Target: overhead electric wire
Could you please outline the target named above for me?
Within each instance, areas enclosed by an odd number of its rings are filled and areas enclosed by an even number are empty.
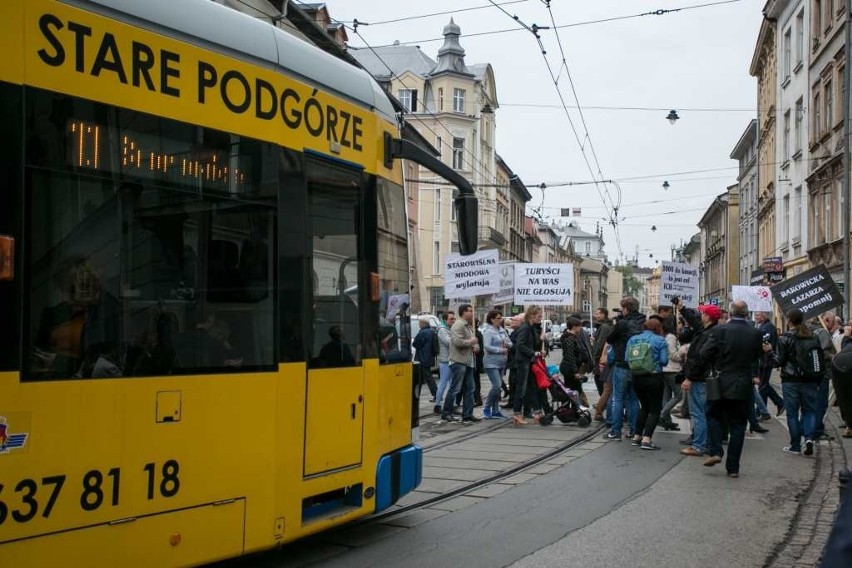
[[[376,26],[388,24],[427,18],[443,15],[453,14],[461,12],[472,11],[484,9],[490,9],[492,5],[482,5],[463,8],[456,8],[456,9],[404,17],[381,21],[369,22],[365,22],[357,20],[344,22],[346,23],[353,24],[357,21],[358,25],[363,25]],[[530,2],[530,0],[512,0],[499,3],[502,5],[507,5]]]
[[[593,25],[648,16],[661,16],[689,10],[699,9],[740,2],[744,0],[723,0],[715,2],[692,5],[669,9],[661,9],[640,13],[616,16],[592,20],[557,25],[555,29],[565,29],[575,27]],[[488,31],[469,33],[464,36],[467,38],[501,34],[520,31],[520,28],[510,28],[508,29],[492,30]],[[445,38],[442,37],[399,42],[399,45],[415,45],[440,41]],[[375,46],[378,47],[386,47],[394,44]]]
[[[665,112],[675,108],[680,112],[684,111],[689,112],[742,112],[757,113],[757,109],[753,108],[729,108],[721,107],[717,108],[707,107],[683,107],[679,106],[659,107],[638,107],[616,106],[584,106],[583,108],[587,110],[603,110],[626,111],[642,111]],[[528,103],[508,103],[502,102],[499,107],[557,109],[561,109],[560,105]],[[580,108],[573,106],[569,106],[569,108]]]

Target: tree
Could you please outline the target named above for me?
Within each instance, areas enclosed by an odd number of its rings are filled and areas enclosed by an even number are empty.
[[[632,266],[628,265],[623,265],[614,268],[622,274],[623,282],[623,289],[625,294],[636,297],[643,291],[643,284],[633,273]]]

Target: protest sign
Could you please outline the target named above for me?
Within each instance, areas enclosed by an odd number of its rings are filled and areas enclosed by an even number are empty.
[[[733,301],[745,301],[749,310],[753,312],[772,312],[772,295],[769,287],[765,286],[744,286],[734,285],[732,288],[732,294],[731,296]]]
[[[573,305],[574,272],[572,264],[528,264],[516,263],[514,280],[515,284],[515,303],[522,305],[543,305],[547,306],[568,305]]]
[[[514,301],[514,289],[515,263],[501,263],[499,267],[499,288],[495,296],[493,303],[496,305],[511,303]]]
[[[682,307],[696,308],[698,304],[699,287],[698,268],[687,264],[663,261],[661,265],[660,296],[659,304],[663,306],[672,305],[670,300],[674,297],[679,297]]]
[[[821,265],[812,269],[789,278],[783,282],[771,287],[772,294],[784,314],[794,308],[802,311],[806,319],[830,310],[843,304],[843,297],[824,265]]]
[[[444,277],[445,275],[444,294],[446,298],[457,298],[498,293],[499,279],[499,255],[496,249],[480,251],[471,255],[464,256],[454,253],[446,255]]]

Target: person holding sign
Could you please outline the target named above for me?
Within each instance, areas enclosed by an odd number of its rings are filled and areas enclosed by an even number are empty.
[[[792,309],[786,314],[789,330],[779,338],[777,352],[774,357],[774,365],[781,368],[782,390],[790,435],[790,445],[783,448],[785,452],[798,455],[802,453],[802,436],[805,438],[804,454],[808,456],[813,455],[816,423],[817,399],[817,389],[826,373],[824,354],[819,341],[805,323],[802,311],[798,309]]]

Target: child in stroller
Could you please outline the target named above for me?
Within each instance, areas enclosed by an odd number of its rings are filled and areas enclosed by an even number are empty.
[[[538,422],[542,425],[550,425],[555,417],[561,422],[566,424],[575,423],[579,426],[584,428],[589,426],[592,418],[589,409],[581,404],[578,392],[567,387],[556,365],[546,365],[542,359],[537,359],[533,364],[533,371],[543,399],[547,398],[546,393],[549,391],[553,404],[544,404],[544,414]]]

